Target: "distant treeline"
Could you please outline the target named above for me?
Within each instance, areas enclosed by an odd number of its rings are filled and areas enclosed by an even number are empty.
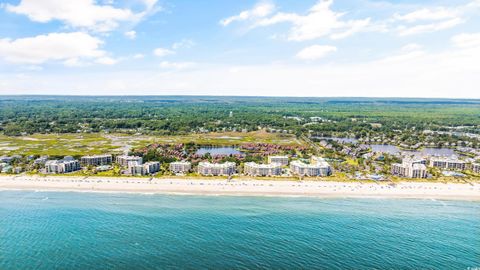
[[[299,134],[310,131],[326,134],[336,132],[353,132],[358,137],[367,136],[378,133],[391,134],[398,130],[446,130],[450,127],[467,126],[462,130],[479,134],[480,118],[480,100],[420,99],[349,98],[226,97],[218,96],[127,96],[123,97],[101,96],[90,97],[82,96],[0,96],[0,131],[7,135],[19,135],[23,133],[68,133],[80,131],[98,132],[103,131],[130,131],[152,134],[182,134],[199,131],[244,130],[256,130],[260,128],[287,130]]]

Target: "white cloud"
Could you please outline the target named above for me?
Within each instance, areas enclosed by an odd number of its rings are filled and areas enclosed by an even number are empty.
[[[322,58],[323,58],[329,54],[330,54],[337,51],[337,48],[333,46],[319,45],[314,45],[312,46],[306,47],[296,54],[296,57],[303,60],[316,60]]]
[[[132,58],[137,59],[142,59],[146,56],[143,54],[139,53],[132,56],[134,57]]]
[[[108,65],[113,65],[117,63],[119,61],[110,57],[102,57],[95,60],[95,62],[99,64]]]
[[[66,61],[65,64],[70,66],[79,63],[81,59],[100,59],[106,57],[106,52],[99,48],[103,43],[100,39],[81,32],[73,32],[71,33],[50,33],[50,34],[13,40],[9,39],[0,39],[0,57],[9,62],[27,64],[41,64],[50,61]]]
[[[454,45],[461,48],[465,48],[480,47],[480,33],[461,33],[463,34],[454,35],[456,36],[452,37],[452,41]]]
[[[398,28],[398,32],[400,36],[405,36],[418,34],[425,33],[435,32],[438,31],[452,28],[464,22],[464,20],[459,18],[455,18],[453,19],[437,22],[427,24],[423,24],[412,26],[399,26]]]
[[[172,46],[173,49],[176,50],[178,49],[185,48],[187,49],[192,47],[195,46],[195,42],[189,39],[182,39],[181,41],[177,42],[175,42]]]
[[[269,15],[274,11],[275,7],[275,6],[272,2],[263,2],[257,3],[252,9],[243,11],[241,12],[237,15],[226,18],[221,20],[220,23],[221,25],[226,26],[236,21],[243,21],[255,19],[265,17]]]
[[[440,20],[456,18],[459,16],[459,12],[455,9],[442,7],[436,7],[434,8],[423,8],[403,15],[395,14],[394,17],[397,20],[409,22],[413,22],[429,20]]]
[[[411,11],[402,15],[397,13],[392,18],[391,23],[394,25],[393,30],[397,32],[401,36],[406,36],[418,34],[435,32],[452,28],[464,23],[469,20],[472,15],[476,15],[480,7],[480,0],[472,0],[466,4],[444,7],[445,6],[426,7]],[[402,23],[399,25],[395,23]]]
[[[55,20],[59,20],[69,26],[77,28],[83,28],[100,32],[108,32],[118,27],[119,23],[128,21],[132,22],[140,20],[143,16],[147,15],[154,6],[156,1],[149,1],[145,0],[146,9],[139,13],[135,13],[129,9],[121,8],[117,8],[107,3],[106,5],[99,5],[93,0],[75,0],[71,1],[67,0],[23,0],[17,5],[8,4],[5,6],[7,11],[28,16],[31,21],[46,23]]]
[[[130,31],[128,31],[124,33],[124,34],[127,38],[132,39],[132,40],[136,38],[136,31],[132,30]]]
[[[355,33],[367,30],[370,25],[370,18],[368,18],[357,20],[341,20],[345,13],[339,13],[332,10],[331,7],[333,0],[319,0],[314,6],[310,8],[306,15],[302,15],[295,13],[287,13],[279,12],[270,17],[261,19],[256,22],[254,27],[267,26],[273,25],[285,22],[291,23],[292,26],[288,35],[288,40],[299,41],[303,41],[315,39],[327,36],[333,39],[339,39],[347,37]]]
[[[193,62],[172,62],[164,61],[160,63],[159,67],[163,69],[178,69],[176,70],[191,68],[195,66],[197,64]]]
[[[164,48],[157,48],[153,50],[154,55],[155,55],[159,57],[162,57],[174,54],[175,52],[172,50]]]

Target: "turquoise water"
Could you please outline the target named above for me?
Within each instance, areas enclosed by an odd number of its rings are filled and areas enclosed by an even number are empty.
[[[0,269],[387,269],[466,269],[480,266],[480,204],[473,202],[418,200],[283,198],[147,195],[10,191],[0,191]]]

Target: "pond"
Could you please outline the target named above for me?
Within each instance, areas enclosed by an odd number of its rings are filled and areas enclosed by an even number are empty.
[[[225,147],[202,147],[198,149],[195,153],[195,154],[200,155],[204,155],[207,153],[211,153],[209,154],[213,156],[228,155],[235,155],[242,154],[244,153],[235,148],[231,146],[227,146]]]

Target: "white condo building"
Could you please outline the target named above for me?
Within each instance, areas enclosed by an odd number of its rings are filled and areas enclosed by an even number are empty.
[[[403,159],[401,164],[399,163],[392,164],[391,169],[391,173],[398,176],[402,177],[413,178],[427,178],[427,170],[426,166],[427,162],[426,159],[420,158],[414,158],[408,157]]]
[[[68,156],[61,160],[50,160],[46,161],[45,166],[46,172],[49,173],[57,173],[55,174],[67,173],[76,171],[80,170],[80,164],[78,160],[74,160],[73,158]]]
[[[171,172],[176,173],[187,173],[191,168],[191,163],[186,161],[181,161],[177,162],[174,162],[170,163],[169,168]]]
[[[287,156],[268,156],[268,163],[277,163],[281,165],[281,166],[285,166],[288,165],[289,161],[289,157]]]
[[[144,164],[132,163],[129,167],[129,173],[132,175],[150,175],[160,171],[160,163],[158,162],[147,162]]]
[[[143,157],[122,155],[123,156],[117,156],[116,159],[116,163],[123,167],[129,167],[134,165],[135,164],[139,165],[143,164],[143,159],[141,158]]]
[[[198,165],[198,173],[202,175],[210,175],[215,176],[230,175],[234,174],[236,171],[236,165],[234,162],[216,163],[204,162],[200,162]]]
[[[108,154],[104,154],[106,155],[99,155],[85,156],[81,157],[80,162],[83,166],[97,166],[108,165],[112,163],[112,155]]]
[[[432,157],[430,160],[430,167],[437,167],[443,169],[457,170],[461,170],[461,171],[465,170],[467,166],[467,162],[460,160],[456,158],[440,157]]]
[[[427,169],[425,165],[420,163],[405,163],[405,162],[401,164],[399,163],[392,164],[391,174],[396,175],[403,177],[414,178],[426,178],[427,176]]]
[[[312,156],[309,164],[302,162],[297,160],[290,163],[290,167],[292,174],[303,176],[308,176],[312,177],[319,176],[327,176],[331,175],[332,171],[331,167],[324,159],[320,157]]]
[[[262,164],[258,164],[254,162],[248,162],[244,164],[244,173],[245,175],[256,176],[278,176],[282,174],[282,164],[278,163]]]

